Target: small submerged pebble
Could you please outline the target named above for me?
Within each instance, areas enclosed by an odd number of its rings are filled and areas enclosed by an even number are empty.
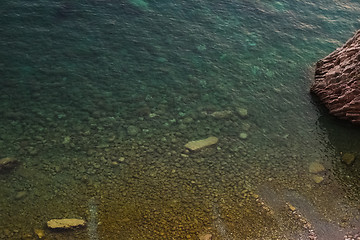
[[[140,131],[140,129],[138,127],[131,125],[129,126],[128,126],[127,130],[127,134],[131,136],[136,136]]]
[[[344,153],[342,156],[342,160],[345,164],[350,165],[354,162],[355,158],[355,155],[351,153]]]
[[[15,199],[18,200],[25,198],[27,196],[27,192],[25,191],[21,191],[19,192],[15,195]]]
[[[320,163],[316,162],[312,162],[311,164],[310,162],[309,168],[309,172],[312,173],[319,173],[325,171],[325,167]]]
[[[239,139],[246,140],[248,138],[248,134],[246,133],[240,133],[239,137],[241,138]]]
[[[316,175],[312,175],[311,177],[315,183],[319,184],[320,183],[324,181],[324,178],[321,176]]]

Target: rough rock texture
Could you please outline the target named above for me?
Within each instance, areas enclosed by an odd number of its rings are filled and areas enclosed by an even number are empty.
[[[316,63],[315,80],[310,90],[319,97],[322,103],[329,109],[330,113],[339,118],[347,120],[360,125],[360,46],[360,30],[342,46],[323,59]]]
[[[82,227],[86,225],[86,223],[84,220],[80,219],[53,219],[47,222],[47,226],[52,229],[69,229],[78,227]]]

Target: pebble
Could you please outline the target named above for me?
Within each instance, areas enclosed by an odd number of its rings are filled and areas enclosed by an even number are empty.
[[[140,131],[140,129],[138,127],[131,125],[129,126],[128,126],[127,130],[127,134],[131,136],[136,136]]]
[[[185,143],[185,148],[186,148],[192,151],[196,151],[206,147],[211,146],[217,143],[219,138],[212,136],[205,139],[198,140],[194,141],[191,141],[186,144]]]
[[[352,164],[353,163],[355,159],[355,155],[350,153],[345,153],[344,155],[343,153],[342,160],[342,161],[348,165]]]
[[[18,200],[23,199],[25,196],[26,198],[27,192],[25,191],[21,191],[19,192],[15,195],[15,199]]]
[[[71,140],[71,137],[69,136],[65,136],[62,143],[65,144],[69,144]]]
[[[242,123],[242,128],[244,131],[248,131],[249,130],[251,126],[250,123],[244,122],[246,123]]]
[[[216,119],[223,119],[228,118],[232,116],[232,111],[228,110],[224,110],[222,111],[218,111],[214,112],[211,114],[210,115]]]
[[[316,162],[312,162],[311,164],[310,162],[309,168],[309,172],[312,173],[319,173],[325,171],[325,167],[320,163]]]
[[[237,108],[236,110],[240,117],[244,119],[248,117],[248,110],[244,108]]]
[[[199,236],[199,240],[212,240],[212,234],[204,234]]]
[[[287,205],[292,212],[294,212],[296,209],[297,208],[292,205],[293,204],[287,203]]]
[[[18,161],[14,158],[11,157],[8,157],[0,159],[0,171],[6,169],[10,169],[14,167],[18,164]]]
[[[183,123],[188,124],[188,123],[192,123],[194,121],[193,118],[189,117],[187,117],[183,119]]]
[[[32,156],[34,156],[38,154],[38,150],[37,149],[33,147],[29,147],[28,149],[27,147],[28,154]]]
[[[44,238],[45,236],[45,231],[41,229],[34,229],[34,232],[36,236],[40,239]]]
[[[312,175],[312,179],[313,179],[315,183],[319,184],[319,183],[323,182],[324,178],[321,176],[316,175]]]
[[[241,138],[239,139],[246,140],[248,138],[248,134],[246,133],[240,133],[239,137]]]

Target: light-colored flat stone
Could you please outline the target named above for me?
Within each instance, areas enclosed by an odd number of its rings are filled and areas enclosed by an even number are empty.
[[[44,238],[45,236],[45,231],[42,229],[34,229],[34,232],[36,236],[40,239]]]
[[[325,171],[325,167],[320,163],[316,162],[312,162],[311,164],[310,162],[309,168],[309,172],[312,173],[319,173]]]
[[[47,226],[52,229],[66,229],[78,227],[82,227],[86,225],[86,223],[84,220],[80,219],[53,219],[47,222]]]
[[[196,151],[209,146],[216,144],[218,142],[218,138],[213,136],[212,136],[205,139],[198,140],[189,142],[185,145],[186,148],[192,151]]]
[[[199,236],[199,240],[212,240],[212,234],[204,234]]]
[[[241,138],[239,139],[246,140],[248,138],[248,134],[246,133],[240,133],[239,137]]]
[[[236,110],[240,117],[245,119],[246,118],[248,117],[248,110],[244,108],[237,108]]]
[[[324,181],[324,178],[321,176],[316,175],[312,175],[312,178],[314,182],[318,184]]]
[[[224,110],[222,111],[218,111],[214,112],[211,114],[210,115],[215,118],[218,119],[223,119],[231,117],[233,113],[231,112],[233,111],[228,110]]]

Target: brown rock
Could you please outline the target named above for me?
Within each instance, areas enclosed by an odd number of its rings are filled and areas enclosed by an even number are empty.
[[[47,226],[52,229],[69,229],[78,227],[82,227],[86,225],[86,223],[84,220],[80,219],[53,219],[47,222]]]
[[[355,155],[350,153],[346,153],[342,155],[342,161],[348,165],[352,164],[355,159]]]
[[[18,161],[14,158],[11,157],[8,157],[0,159],[0,171],[13,168],[18,164]]]
[[[315,80],[311,87],[311,92],[317,95],[322,103],[329,109],[330,113],[339,118],[351,121],[353,123],[360,124],[360,30],[342,46],[323,59],[322,59],[316,63]]]
[[[199,140],[189,142],[184,146],[188,149],[192,151],[196,151],[209,146],[216,144],[218,142],[218,138],[212,136],[205,139]]]

